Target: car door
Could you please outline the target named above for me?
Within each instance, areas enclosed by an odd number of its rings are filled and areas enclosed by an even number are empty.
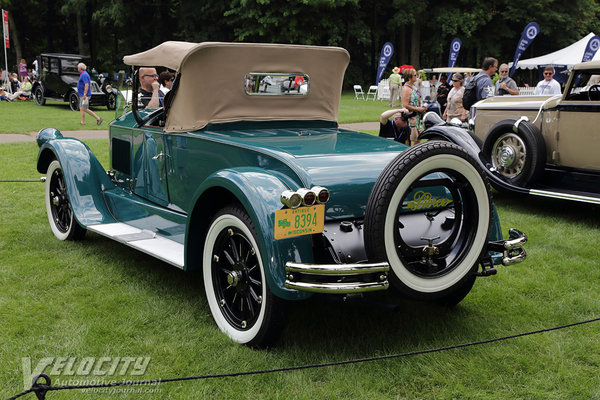
[[[165,134],[158,130],[150,129],[144,131],[144,142],[146,161],[146,176],[145,176],[148,199],[163,206],[167,206],[169,202],[167,175],[170,158],[165,145]]]
[[[45,75],[44,85],[45,89],[45,96],[50,97],[55,97],[59,96],[60,88],[62,84],[60,77],[60,59],[53,57],[47,57],[47,64],[48,68]]]
[[[585,71],[574,71],[564,97],[558,104],[558,119],[557,132],[555,136],[557,153],[553,157],[558,165],[566,167],[589,170],[600,170],[600,120],[600,92],[590,92],[588,83],[595,73],[600,75],[600,71]]]

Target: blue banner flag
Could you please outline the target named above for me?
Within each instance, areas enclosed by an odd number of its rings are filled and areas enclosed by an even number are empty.
[[[596,53],[600,46],[600,36],[596,35],[593,35],[595,36],[591,37],[587,44],[584,54],[582,58],[582,62],[587,62],[592,60],[595,54]]]
[[[522,54],[527,48],[540,31],[539,25],[535,22],[530,22],[523,31],[517,47],[515,53],[512,66],[510,71],[509,76],[512,76],[517,65],[519,59]]]
[[[378,84],[381,79],[382,75],[388,64],[394,52],[394,47],[390,42],[386,42],[383,47],[381,51],[378,67],[376,79],[376,84]]]
[[[462,45],[462,41],[458,38],[454,38],[451,43],[450,48],[449,56],[448,67],[454,67],[461,47]],[[447,75],[448,81],[451,77],[451,73],[448,73],[448,77]]]
[[[461,47],[462,45],[462,41],[458,38],[454,38],[451,43],[449,56],[448,67],[454,67]]]

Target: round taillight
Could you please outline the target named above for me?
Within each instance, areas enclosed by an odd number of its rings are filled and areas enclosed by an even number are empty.
[[[286,206],[290,208],[296,208],[300,206],[302,202],[302,198],[301,195],[296,192],[289,190],[287,190],[282,193],[280,197],[281,202]]]
[[[316,186],[311,189],[317,196],[317,202],[320,203],[326,203],[330,198],[330,194],[329,190],[323,187],[320,187]]]
[[[308,189],[303,188],[299,188],[297,192],[302,198],[302,204],[306,206],[311,206],[315,204],[316,202],[316,193]]]

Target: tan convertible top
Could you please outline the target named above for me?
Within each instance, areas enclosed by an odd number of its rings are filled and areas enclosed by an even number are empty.
[[[124,57],[124,62],[129,65],[142,66],[164,66],[178,71],[180,83],[167,116],[165,131],[178,132],[198,130],[210,123],[242,121],[289,120],[323,120],[336,122],[344,73],[349,61],[349,53],[342,48],[298,45],[206,42],[194,43],[169,41],[144,52]],[[246,73],[288,73],[309,75],[310,89],[307,96],[251,96],[245,93],[244,87]]]

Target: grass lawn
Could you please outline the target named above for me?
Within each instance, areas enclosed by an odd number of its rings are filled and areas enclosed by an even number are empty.
[[[23,390],[23,359],[30,359],[34,368],[44,357],[74,357],[79,364],[84,358],[149,357],[148,367],[142,375],[132,375],[130,370],[105,377],[105,382],[164,378],[274,368],[407,352],[499,337],[599,317],[600,253],[600,215],[597,206],[494,193],[504,232],[516,226],[529,234],[528,257],[524,263],[500,268],[497,276],[478,279],[472,291],[460,305],[451,311],[398,299],[391,292],[370,296],[368,301],[342,302],[322,297],[289,304],[287,326],[275,348],[257,351],[232,343],[213,323],[198,275],[184,272],[89,231],[83,242],[60,242],[50,232],[44,205],[42,183],[0,183],[0,383],[0,398],[7,398]],[[390,360],[290,372],[134,387],[135,391],[84,393],[80,390],[47,393],[46,399],[116,398],[215,399],[600,399],[600,321],[586,325],[485,345]],[[40,175],[35,169],[37,146],[33,143],[0,144],[0,180],[36,180]],[[360,121],[376,120],[386,103],[356,101],[344,94],[340,113],[342,122],[361,112]],[[108,165],[107,139],[86,141],[104,166]],[[97,376],[66,375],[51,373],[54,386],[70,379],[102,379]],[[68,110],[34,106],[37,111],[53,110],[78,125],[78,115]],[[48,125],[64,128],[60,118],[50,121],[37,116],[38,124],[32,131]],[[0,122],[7,109],[20,103],[0,104]]]
[[[44,127],[53,127],[61,130],[75,130],[86,129],[84,130],[108,129],[108,123],[115,119],[115,110],[111,111],[104,107],[91,107],[92,111],[104,119],[103,125],[98,126],[94,118],[86,113],[86,126],[80,126],[80,112],[71,110],[68,103],[51,100],[47,100],[45,106],[39,106],[32,100],[28,101],[0,102],[0,133],[20,133],[25,134],[38,131]]]

